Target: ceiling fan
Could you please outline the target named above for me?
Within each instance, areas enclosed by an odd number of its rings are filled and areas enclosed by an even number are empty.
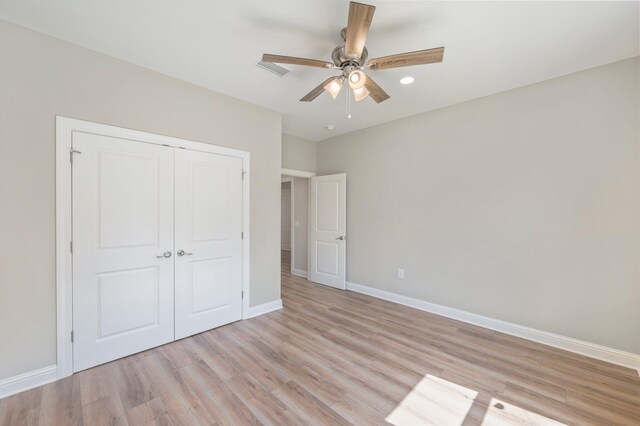
[[[345,44],[337,46],[332,53],[332,62],[271,54],[264,54],[262,60],[266,62],[317,67],[341,71],[341,75],[330,77],[299,100],[305,102],[313,101],[325,90],[334,100],[338,95],[346,79],[357,103],[369,96],[377,103],[383,102],[391,97],[371,78],[363,70],[368,69],[373,71],[401,67],[442,62],[443,58],[444,47],[435,48],[404,53],[381,57],[367,61],[368,53],[365,43],[375,10],[375,6],[350,1],[347,27],[342,29],[341,34]]]

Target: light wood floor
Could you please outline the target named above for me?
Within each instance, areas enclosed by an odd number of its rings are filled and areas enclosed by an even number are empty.
[[[346,424],[371,425],[389,422],[396,424],[434,423],[444,425],[494,423],[501,420],[507,424],[542,423],[546,418],[569,424],[640,425],[640,379],[637,372],[352,292],[334,290],[290,275],[286,257],[282,274],[283,310],[221,328],[78,373],[68,378],[0,401],[0,425],[44,424],[185,424]]]

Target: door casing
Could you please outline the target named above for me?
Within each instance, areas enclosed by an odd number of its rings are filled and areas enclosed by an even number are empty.
[[[72,151],[73,132],[77,132],[108,136],[140,142],[242,158],[244,176],[242,184],[242,221],[243,227],[242,254],[242,319],[249,318],[250,312],[250,153],[246,151],[135,130],[60,116],[56,116],[56,295],[57,317],[57,375],[58,379],[70,376],[73,372],[72,313],[72,264],[73,260],[72,249],[72,168],[73,155],[83,155]]]

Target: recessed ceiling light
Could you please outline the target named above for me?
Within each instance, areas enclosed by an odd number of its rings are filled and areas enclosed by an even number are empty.
[[[326,126],[325,124],[325,128],[327,131],[331,131],[335,129],[335,125],[331,124],[327,124]]]
[[[415,77],[408,76],[403,78],[400,81],[401,84],[406,85],[413,83],[415,79],[413,78]]]

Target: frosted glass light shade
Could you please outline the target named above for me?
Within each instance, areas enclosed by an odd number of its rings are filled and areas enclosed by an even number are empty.
[[[353,91],[354,97],[356,101],[357,102],[358,102],[364,99],[369,95],[369,91],[364,87],[359,87],[361,88],[353,89]]]
[[[336,99],[336,98],[340,92],[342,87],[342,81],[338,76],[330,81],[324,86],[324,90],[334,99]]]
[[[359,70],[355,70],[351,72],[350,72],[348,77],[350,86],[353,90],[363,88],[366,82],[366,75],[363,71]]]

